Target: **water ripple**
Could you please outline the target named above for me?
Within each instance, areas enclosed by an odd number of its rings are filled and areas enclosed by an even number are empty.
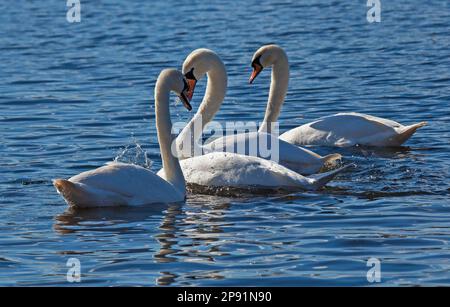
[[[81,24],[68,24],[60,1],[19,1],[13,6],[0,1],[0,10],[5,11],[0,32],[0,158],[0,269],[0,285],[66,285],[67,258],[78,257],[83,265],[82,285],[181,285],[185,286],[270,285],[290,286],[311,285],[366,285],[367,259],[377,256],[382,262],[382,285],[449,285],[450,192],[449,127],[449,4],[444,1],[403,1],[388,4],[380,24],[367,24],[365,3],[317,1],[305,3],[269,1],[224,2],[216,0],[190,5],[171,1],[101,2],[84,10]],[[228,189],[199,191],[194,185],[191,190],[185,203],[127,209],[69,210],[51,185],[51,178],[70,176],[114,160],[138,164],[156,171],[161,167],[154,117],[153,90],[155,79],[162,68],[180,67],[185,56],[195,48],[205,47],[213,49],[222,56],[229,73],[228,94],[216,120],[262,120],[270,82],[270,73],[265,71],[252,86],[248,85],[251,55],[259,46],[270,42],[278,43],[287,50],[291,64],[290,87],[280,120],[281,132],[334,112],[356,111],[394,119],[407,124],[425,120],[430,122],[402,148],[391,149],[357,148],[335,150],[344,156],[343,163],[357,163],[357,168],[340,176],[326,188],[317,192],[232,190]],[[178,106],[173,108],[173,120],[186,121],[193,117]],[[193,104],[197,107],[206,81],[200,80]],[[264,27],[248,23],[248,16],[258,16]],[[313,149],[322,154],[330,153],[328,147]]]

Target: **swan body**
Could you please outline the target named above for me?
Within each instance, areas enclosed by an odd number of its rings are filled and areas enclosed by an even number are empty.
[[[256,157],[224,152],[215,152],[180,161],[186,181],[190,184],[210,187],[257,188],[316,190],[327,184],[331,180],[339,173],[351,166],[349,165],[343,167],[326,173],[305,177],[283,166],[272,161],[263,159]],[[164,169],[162,169],[157,173],[164,178]]]
[[[82,207],[128,206],[135,206],[154,203],[169,203],[183,201],[185,196],[182,190],[177,189],[171,184],[154,173],[147,169],[136,165],[113,162],[94,170],[87,171],[72,177],[68,180],[64,180],[60,179],[54,180],[54,185],[59,193],[62,194],[69,206]]]
[[[340,154],[332,154],[323,157],[307,149],[293,145],[283,140],[278,139],[271,134],[263,132],[250,132],[227,136],[215,140],[204,146],[207,152],[229,152],[234,153],[238,152],[245,155],[268,158],[268,154],[264,152],[263,148],[270,148],[279,154],[270,156],[270,159],[296,172],[306,175],[317,173],[325,166],[333,166],[338,160],[342,158]],[[268,146],[260,146],[261,140],[264,140],[264,144],[268,144]],[[278,146],[277,150],[272,146]],[[256,152],[250,150],[255,148]]]
[[[190,110],[190,105],[184,93],[187,89],[182,73],[172,69],[168,69],[161,72],[155,87],[155,109],[159,143],[164,167],[168,171],[164,179],[145,168],[136,165],[113,162],[99,168],[81,173],[66,180],[57,178],[53,183],[58,193],[64,197],[69,206],[78,207],[135,206],[156,203],[169,203],[183,201],[185,197],[185,180],[178,159],[171,154],[170,149],[172,141],[169,105],[170,91],[174,91],[180,95],[186,107]]]
[[[340,113],[330,116],[324,117],[313,122],[298,127],[283,133],[280,137],[281,140],[294,144],[346,147],[358,145],[371,146],[400,146],[410,138],[418,128],[425,126],[426,122],[405,126],[394,121],[364,114],[354,113]]]
[[[426,125],[426,122],[422,122],[409,126],[405,126],[391,120],[364,114],[356,113],[340,113],[319,119],[311,123],[308,123],[283,133],[279,139],[295,145],[315,145],[345,147],[357,145],[374,146],[382,147],[385,146],[400,146],[405,142],[420,128]],[[283,103],[287,89],[289,74],[288,59],[286,54],[282,48],[276,45],[268,45],[260,48],[254,55],[252,61],[253,72],[250,81],[251,84],[254,80],[265,67],[272,67],[272,82],[269,97],[269,105],[272,104],[275,109]]]
[[[260,158],[269,159],[267,155],[262,153],[260,146],[250,147],[261,139],[270,139],[271,124],[277,120],[280,111],[281,105],[269,101],[263,123],[258,132],[243,133],[219,138],[204,146],[198,145],[202,130],[213,118],[218,111],[225,97],[227,85],[227,75],[225,66],[219,56],[211,50],[205,49],[197,49],[190,54],[184,62],[182,71],[190,85],[192,97],[196,83],[206,74],[208,78],[205,95],[197,113],[180,134],[177,139],[177,149],[181,160],[193,157],[194,147],[196,153],[227,152],[249,155],[250,154]],[[342,157],[338,154],[334,154],[323,157],[309,150],[279,140],[277,157],[274,161],[304,175],[316,173],[324,167],[333,165],[335,161]],[[284,95],[282,90],[277,90],[275,94],[271,95],[272,99],[283,101]],[[194,131],[198,126],[201,131]],[[274,74],[279,74],[275,69]],[[190,146],[182,146],[188,144]],[[252,149],[256,149],[253,153]]]

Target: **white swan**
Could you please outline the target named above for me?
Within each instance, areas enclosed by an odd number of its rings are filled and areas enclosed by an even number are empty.
[[[273,161],[251,156],[246,156],[233,153],[223,152],[214,152],[205,155],[180,161],[186,181],[190,184],[196,184],[200,186],[211,187],[215,188],[220,187],[245,188],[266,189],[287,189],[316,190],[327,184],[331,180],[338,174],[350,167],[354,167],[353,163],[335,170],[306,177],[299,174]]]
[[[212,152],[204,155],[186,159],[180,161],[181,166],[185,179],[188,184],[194,184],[205,187],[212,188],[220,188],[224,187],[239,188],[270,189],[287,189],[316,190],[324,186],[338,174],[350,167],[354,167],[353,163],[335,170],[306,177],[272,161],[252,156],[246,156],[238,154],[225,152]],[[165,179],[165,168],[163,168],[156,174]]]
[[[197,49],[190,54],[183,63],[183,70],[190,89],[189,98],[191,99],[197,82],[206,74],[208,78],[205,95],[197,112],[193,118],[177,137],[177,149],[181,159],[192,157],[194,152],[206,153],[213,152],[228,152],[244,154],[269,159],[267,152],[263,152],[266,147],[259,146],[259,142],[263,141],[270,144],[276,140],[278,146],[278,157],[274,156],[279,163],[299,173],[307,175],[318,172],[325,165],[331,164],[342,157],[338,154],[334,154],[323,157],[309,150],[279,140],[270,135],[270,124],[277,121],[281,105],[271,103],[272,100],[283,101],[284,97],[283,91],[271,92],[271,96],[278,95],[283,95],[282,99],[270,98],[263,122],[258,132],[243,133],[219,138],[203,146],[198,145],[202,130],[213,118],[218,111],[225,97],[227,85],[227,75],[225,67],[218,55],[209,49]],[[194,127],[200,127],[201,131],[194,131]]]
[[[167,175],[163,179],[147,169],[135,165],[113,162],[99,168],[76,175],[68,180],[58,179],[53,181],[54,186],[70,206],[81,207],[128,206],[134,206],[155,203],[168,203],[181,201],[185,200],[185,180],[178,159],[172,155],[171,150],[172,137],[169,104],[170,92],[173,91],[179,95],[186,108],[191,109],[187,96],[188,85],[179,71],[172,69],[167,69],[162,71],[156,83],[155,90],[155,102],[156,124],[163,165]]]
[[[357,145],[376,146],[400,146],[410,138],[418,128],[425,126],[426,122],[405,126],[394,121],[359,113],[349,112],[351,113],[341,113],[321,118],[311,123],[305,124],[284,133],[280,136],[280,139],[292,144],[299,145],[316,145],[345,147]],[[249,82],[252,83],[262,70],[266,67],[272,67],[272,80],[269,97],[269,105],[272,105],[275,110],[279,112],[279,108],[283,103],[287,90],[289,75],[289,68],[287,55],[282,48],[276,45],[267,45],[260,48],[254,55],[252,61],[253,71]]]

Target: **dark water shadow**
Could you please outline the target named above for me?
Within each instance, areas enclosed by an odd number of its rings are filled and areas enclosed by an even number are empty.
[[[163,215],[163,212],[172,206],[181,207],[181,204],[153,204],[151,205],[132,207],[113,207],[95,208],[83,209],[70,207],[64,212],[56,216],[53,227],[55,231],[61,234],[66,234],[78,231],[86,231],[85,223],[96,224],[96,228],[100,231],[102,230],[102,226],[109,226],[126,223],[134,223],[144,221],[153,216]],[[92,227],[88,230],[92,230]]]
[[[221,251],[220,242],[222,242],[224,233],[223,226],[230,225],[225,219],[226,215],[230,208],[231,204],[225,199],[209,196],[197,198],[194,194],[188,206],[180,207],[169,207],[158,228],[158,232],[155,236],[160,246],[159,250],[153,256],[156,262],[162,264],[168,264],[177,262],[208,263],[215,263],[217,257],[226,256],[229,254]],[[217,270],[203,271],[200,276],[196,273],[185,273],[182,278],[194,280],[199,279],[224,279],[225,277]],[[180,275],[170,270],[160,271],[161,276],[157,278],[156,285],[170,285],[181,279]]]
[[[422,151],[426,149],[420,148],[414,148],[406,146],[390,147],[381,147],[367,146],[357,145],[350,147],[332,147],[334,148],[319,146],[313,146],[307,147],[310,149],[324,155],[332,152],[341,154],[344,159],[352,157],[368,157],[390,159],[400,159],[410,157],[416,155],[418,150]]]
[[[64,212],[56,216],[53,227],[54,231],[62,235],[75,234],[82,240],[86,234],[98,233],[114,234],[120,241],[120,234],[135,234],[139,237],[148,235],[154,238],[160,246],[151,254],[152,262],[161,265],[160,275],[155,281],[157,285],[170,285],[182,279],[224,279],[218,270],[209,271],[200,273],[188,272],[181,275],[171,263],[191,262],[196,263],[216,263],[216,258],[228,254],[221,251],[220,244],[224,231],[222,227],[227,224],[225,217],[230,206],[229,200],[225,198],[203,195],[199,197],[192,194],[185,204],[165,204],[136,207],[101,208],[81,209],[69,208]],[[140,226],[152,220],[152,226],[159,216],[161,218],[156,227],[149,228]],[[83,253],[79,252],[67,251],[67,253]]]

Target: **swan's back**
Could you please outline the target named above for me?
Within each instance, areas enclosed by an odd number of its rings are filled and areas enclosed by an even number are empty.
[[[147,169],[136,165],[113,162],[94,170],[84,172],[69,179],[66,183],[60,180],[54,182],[57,189],[72,206],[89,207],[119,205],[140,205],[154,203],[174,202],[183,200],[185,197],[168,182]]]
[[[217,186],[240,187],[256,186],[263,187],[297,187],[301,184],[307,186],[311,183],[310,179],[302,176],[274,162],[255,157],[223,152],[213,152],[205,155],[184,160],[180,162],[187,182],[205,186]]]
[[[310,124],[310,127],[322,131],[332,131],[337,135],[348,135],[349,137],[358,138],[374,134],[386,132],[395,132],[395,128],[400,128],[402,125],[394,121],[373,116],[357,113],[339,113],[331,116],[324,117]]]
[[[281,135],[280,138],[290,143],[301,145],[351,146],[356,145],[381,146],[399,146],[409,138],[418,128],[422,127],[426,123],[422,123],[410,126],[404,126],[397,122],[387,119],[359,113],[339,113],[337,114],[321,118],[311,123],[306,124],[291,130]]]
[[[289,143],[280,139],[274,134],[270,134],[263,132],[250,132],[227,136],[216,139],[204,146],[207,152],[225,152],[236,153],[248,156],[253,156],[274,161],[293,170],[302,174],[310,174],[318,172],[324,165],[324,161],[321,156],[309,150]]]
[[[280,159],[282,154],[284,159],[294,161],[300,159],[306,162],[312,162],[316,159],[320,159],[321,157],[312,151],[293,145],[279,139],[274,135],[263,132],[251,132],[247,133],[240,133],[235,135],[231,135],[219,138],[204,146],[209,150],[216,152],[228,152],[254,156],[262,158],[268,158],[268,152],[263,152],[271,149],[279,151]]]

